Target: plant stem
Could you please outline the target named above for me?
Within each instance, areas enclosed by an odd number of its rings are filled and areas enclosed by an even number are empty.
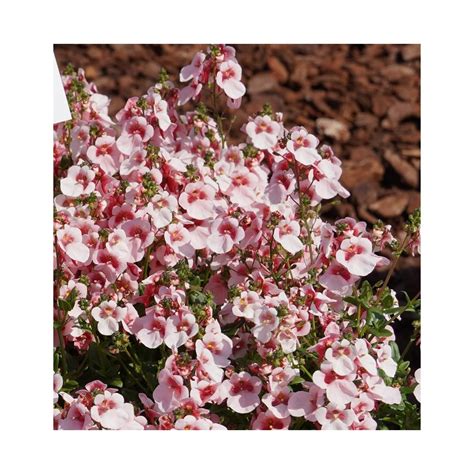
[[[312,375],[306,368],[304,365],[299,365],[299,368],[303,370],[304,373],[305,371],[305,374],[309,376],[309,377],[311,381],[313,377]]]
[[[146,279],[148,275],[149,262],[151,251],[151,249],[153,245],[153,242],[147,249],[145,254],[143,268],[143,276],[142,280]]]
[[[215,117],[219,134],[221,139],[222,146],[223,148],[226,142],[225,137],[225,136],[223,131],[222,120],[220,115],[217,110],[217,98],[216,83],[214,79],[212,90],[213,110]]]
[[[138,367],[140,375],[141,375],[147,386],[149,390],[153,391],[154,389],[149,383],[145,376],[141,363],[138,357],[133,350],[131,346],[129,346],[130,348],[130,352],[128,348],[125,349],[125,352],[134,364]]]
[[[68,368],[66,356],[65,346],[64,339],[62,332],[62,326],[59,328],[57,328],[57,332],[59,340],[61,356],[61,362],[63,374],[64,378],[66,379]]]
[[[402,361],[410,349],[413,344],[416,340],[420,331],[419,328],[415,330],[409,342],[403,351],[400,357],[400,358]]]
[[[376,303],[380,300],[380,298],[387,286],[391,278],[399,260],[403,252],[408,241],[410,236],[410,232],[407,232],[399,250],[397,253],[396,257],[392,262],[383,284],[379,290],[377,294]]]
[[[309,249],[311,266],[314,262],[314,258],[312,244],[312,238],[311,234],[312,232],[309,226],[309,224],[306,218],[306,212],[304,216],[301,216],[301,191],[299,171],[299,166],[296,160],[294,162],[293,171],[295,175],[299,203],[298,204],[300,212],[300,216],[307,233],[307,236],[309,240],[307,246]]]

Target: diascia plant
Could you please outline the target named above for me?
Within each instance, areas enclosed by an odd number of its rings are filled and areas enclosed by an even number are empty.
[[[407,312],[418,312],[420,299],[397,295],[388,285],[400,255],[419,252],[420,212],[410,216],[402,242],[397,241],[382,222],[372,228],[351,218],[326,223],[320,215],[322,203],[350,195],[340,183],[341,161],[305,127],[285,127],[283,115],[266,106],[242,126],[240,144],[229,139],[234,109],[239,107],[246,90],[233,47],[218,45],[197,54],[180,72],[181,89],[170,81],[165,71],[143,96],[130,98],[113,119],[108,114],[109,99],[87,81],[82,70],[68,67],[63,77],[73,120],[54,126],[54,237],[55,273],[54,428],[59,429],[146,429],[150,430],[271,429],[415,429],[419,427],[419,371],[414,374],[396,345],[393,323]],[[387,279],[371,285],[366,277],[381,267],[388,267]],[[420,326],[416,323],[411,342],[419,343]],[[379,254],[383,248],[391,249],[391,260]]]

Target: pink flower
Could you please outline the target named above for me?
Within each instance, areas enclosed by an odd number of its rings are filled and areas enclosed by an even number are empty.
[[[296,185],[296,181],[293,174],[288,170],[274,172],[270,180],[267,190],[269,201],[273,204],[279,204],[287,199],[287,198],[295,189]]]
[[[244,238],[245,234],[244,230],[240,227],[237,219],[230,217],[225,217],[223,218],[219,218],[212,223],[210,234],[207,243],[209,249],[216,253],[221,254],[230,251],[234,245],[239,243]]]
[[[53,377],[53,386],[54,394],[53,401],[55,404],[58,400],[58,394],[63,384],[63,378],[60,373],[55,373]]]
[[[314,187],[318,196],[323,199],[330,199],[339,194],[340,196],[345,198],[349,196],[349,192],[338,182],[342,172],[340,167],[332,163],[331,161],[325,159],[318,162],[313,170],[315,182]]]
[[[188,415],[183,418],[181,418],[175,422],[174,428],[177,430],[211,430],[212,423],[210,420],[202,418],[197,419],[197,418],[191,415]]]
[[[83,243],[82,233],[78,228],[72,227],[66,224],[63,229],[59,229],[57,232],[57,241],[60,248],[72,259],[82,263],[86,262],[90,256],[89,248]]]
[[[74,165],[69,168],[68,171],[67,177],[63,178],[60,183],[61,192],[65,195],[71,197],[78,197],[82,195],[87,195],[94,191],[95,187],[93,180],[95,177],[95,173],[87,166],[79,167],[81,166]]]
[[[166,326],[166,319],[162,316],[157,315],[153,308],[148,308],[145,316],[135,320],[133,327],[133,332],[141,343],[150,349],[154,349],[158,347],[163,343]]]
[[[81,154],[85,154],[89,145],[90,141],[90,127],[86,125],[76,125],[71,132],[71,146],[70,146],[73,158],[78,158]]]
[[[259,394],[262,388],[262,384],[259,378],[251,375],[246,372],[242,372],[238,373],[234,373],[229,379],[222,382],[222,388],[227,400],[227,406],[237,413],[245,414],[250,412],[257,408],[260,403]]]
[[[180,90],[179,94],[178,103],[180,106],[185,104],[192,99],[196,99],[199,95],[204,85],[195,80],[193,80],[189,85]]]
[[[192,218],[201,220],[213,218],[215,213],[214,206],[215,190],[209,185],[202,182],[198,182],[194,183],[191,183],[186,186],[184,192],[181,193],[178,201],[181,207],[183,207]]]
[[[118,256],[109,252],[107,249],[101,249],[94,255],[93,260],[96,265],[95,270],[98,272],[102,272],[110,283],[114,283],[116,280],[118,275],[124,271],[127,267],[127,262],[126,262]]]
[[[201,340],[197,340],[195,348],[196,352],[197,360],[199,364],[197,374],[198,372],[199,377],[206,378],[214,382],[221,382],[223,378],[223,370],[216,365],[213,355],[210,350],[206,348]]]
[[[161,130],[166,131],[171,126],[171,121],[168,112],[168,103],[164,100],[163,100],[159,94],[152,94],[153,104],[153,111],[155,116],[158,120],[158,123]]]
[[[356,421],[356,416],[352,409],[346,409],[331,402],[327,407],[321,407],[316,410],[316,419],[321,426],[323,430],[348,430],[351,424]]]
[[[79,402],[73,401],[68,409],[67,414],[65,418],[59,420],[58,425],[58,430],[87,430],[91,429],[96,426],[94,422],[91,417],[91,414],[88,408],[83,404]]]
[[[365,371],[371,375],[377,375],[377,368],[375,359],[369,354],[368,345],[367,341],[364,339],[357,339],[354,344],[354,346],[356,353],[356,362],[358,366],[362,367]]]
[[[288,366],[284,368],[280,367],[274,368],[269,376],[268,381],[270,391],[274,391],[279,388],[287,386],[293,378],[297,375],[297,371]]]
[[[294,329],[289,327],[281,327],[276,338],[279,343],[284,353],[287,354],[294,352],[297,348],[299,343]]]
[[[388,377],[394,377],[397,369],[397,363],[393,360],[392,355],[392,349],[390,345],[385,345],[376,350],[377,356],[377,364],[379,368],[383,370]]]
[[[358,398],[353,400],[351,403],[351,407],[357,415],[363,414],[363,413],[372,411],[375,407],[375,402],[365,393],[361,393]]]
[[[316,411],[324,404],[324,391],[316,385],[311,384],[308,392],[304,391],[295,392],[290,395],[288,403],[288,410],[291,416],[298,417],[304,416],[308,421],[315,422],[316,420]]]
[[[98,330],[100,334],[107,336],[111,335],[119,330],[119,322],[123,320],[127,312],[127,308],[119,307],[114,300],[102,302],[98,307],[93,308],[91,312],[92,316],[98,323]]]
[[[234,298],[232,312],[235,316],[253,320],[255,315],[255,311],[259,308],[259,297],[257,293],[253,291],[243,291],[239,297]]]
[[[361,390],[365,391],[370,398],[380,401],[387,404],[397,404],[401,403],[401,394],[399,388],[391,387],[387,386],[382,378],[376,375],[374,376],[363,374],[362,377],[364,383],[361,387]]]
[[[177,211],[178,205],[175,197],[166,191],[165,191],[153,197],[147,206],[146,210],[151,217],[154,226],[158,229],[165,227],[171,223],[173,216],[173,212]]]
[[[371,417],[370,413],[366,413],[359,415],[359,416],[350,427],[351,430],[376,430],[377,428],[377,422]]]
[[[298,237],[300,234],[300,226],[298,222],[286,220],[282,220],[274,230],[274,240],[281,244],[283,248],[292,254],[294,254],[298,252],[304,248],[304,245]]]
[[[252,333],[256,339],[263,343],[267,342],[271,339],[272,335],[272,331],[278,327],[279,323],[279,319],[277,315],[277,310],[272,307],[263,306],[265,307],[260,308],[255,311],[254,321],[255,325],[252,329]]]
[[[120,430],[143,430],[147,423],[147,419],[143,416],[135,416],[133,404],[129,403],[125,403],[123,408],[128,417],[126,422],[120,427]]]
[[[126,122],[120,136],[117,141],[117,149],[126,155],[130,155],[134,144],[134,138],[138,139],[138,143],[142,142],[145,143],[153,136],[154,131],[152,126],[147,121],[145,117],[135,116]]]
[[[277,143],[282,131],[282,127],[278,122],[274,121],[267,115],[262,116],[258,115],[254,120],[249,121],[245,127],[245,131],[252,141],[254,146],[259,149],[264,150],[273,148]]]
[[[125,408],[124,400],[123,396],[117,393],[112,393],[106,390],[103,394],[96,395],[94,399],[94,405],[91,409],[91,416],[93,420],[101,424],[105,428],[117,430],[126,424],[129,420],[129,416]]]
[[[196,402],[199,406],[203,405],[210,402],[215,402],[219,404],[222,402],[220,394],[220,381],[216,383],[212,380],[191,380],[191,390],[190,395]]]
[[[352,237],[342,241],[340,248],[336,253],[336,260],[350,271],[351,274],[361,276],[365,276],[372,272],[380,258],[372,253],[372,244],[369,239],[362,237]]]
[[[229,337],[222,333],[218,321],[214,321],[206,326],[205,334],[202,338],[202,343],[212,354],[216,365],[220,367],[224,367],[228,366],[230,362],[228,359],[232,352],[232,342]]]
[[[95,144],[90,146],[87,150],[87,157],[92,163],[96,164],[106,173],[113,176],[118,170],[120,166],[120,154],[115,145],[115,138],[111,136],[105,135],[96,139]]]
[[[162,369],[159,374],[159,384],[155,389],[153,393],[153,398],[159,411],[164,414],[169,413],[179,407],[181,401],[189,396],[189,390],[183,383],[183,378],[177,375],[173,375],[168,369]]]
[[[326,350],[325,355],[325,359],[331,363],[333,371],[340,376],[345,376],[354,372],[356,367],[354,363],[355,353],[353,348],[348,340],[345,339],[340,342],[334,342],[331,347]]]
[[[260,413],[255,420],[252,425],[252,430],[286,430],[289,428],[291,421],[291,417],[280,418],[275,416],[269,409],[268,411]]]
[[[291,134],[291,138],[287,143],[287,148],[295,157],[297,161],[304,165],[311,165],[322,159],[316,149],[319,142],[317,138],[313,135],[308,133],[302,126],[301,128],[293,129]]]
[[[137,173],[144,174],[150,171],[146,163],[146,150],[142,146],[138,146],[132,149],[128,158],[123,160],[120,166],[120,173],[122,177],[127,177],[135,172]]]
[[[117,229],[109,234],[107,239],[106,248],[111,254],[115,255],[119,258],[124,261],[131,262],[131,254],[129,245],[126,233],[123,229]]]
[[[165,241],[176,253],[181,254],[184,252],[180,249],[190,242],[190,235],[188,231],[181,223],[169,225],[167,229],[164,234]],[[194,253],[194,249],[192,249],[192,253]]]
[[[146,220],[137,218],[132,220],[127,221],[120,226],[124,230],[128,240],[130,251],[133,261],[136,262],[143,258],[145,250],[154,240],[154,235],[151,229],[150,223]]]
[[[290,415],[288,408],[288,402],[291,395],[290,389],[287,387],[278,387],[277,389],[265,394],[262,398],[263,404],[267,406],[269,412],[275,417],[279,419],[283,419],[289,417]]]
[[[335,261],[331,261],[329,266],[324,273],[320,276],[319,281],[322,286],[332,291],[340,292],[344,292],[346,290],[351,290],[352,286],[358,279],[356,276],[352,275],[350,271],[344,266],[340,264]]]
[[[253,206],[257,199],[256,190],[258,183],[258,177],[245,166],[239,166],[234,168],[228,177],[226,175],[227,184],[221,186],[222,182],[221,180],[220,184],[222,192],[227,195],[232,203],[246,209]]]
[[[353,381],[355,378],[355,374],[350,374],[344,377],[343,376],[339,376],[333,371],[331,362],[325,361],[321,364],[321,369],[313,373],[313,382],[319,387],[326,390],[326,395],[330,402],[339,405],[345,405],[357,397],[359,392]]]
[[[421,370],[420,368],[416,370],[414,374],[415,378],[415,380],[417,383],[413,393],[416,399],[421,403]]]
[[[134,306],[132,304],[128,303],[125,306],[127,312],[123,320],[122,321],[122,325],[125,331],[130,334],[133,334],[134,325],[135,323],[139,318],[138,313]]]
[[[174,349],[176,349],[184,344],[197,333],[199,328],[197,324],[194,315],[188,311],[184,310],[180,310],[179,312],[175,313],[167,319],[166,330],[164,341],[167,347]]]
[[[225,61],[220,64],[216,77],[216,84],[223,89],[227,96],[234,100],[242,97],[245,93],[246,89],[243,83],[241,82],[242,70],[239,64],[233,61]]]
[[[199,52],[194,55],[191,64],[185,66],[181,69],[179,77],[181,82],[186,82],[192,79],[198,79],[203,69],[203,64],[206,56],[203,52]]]

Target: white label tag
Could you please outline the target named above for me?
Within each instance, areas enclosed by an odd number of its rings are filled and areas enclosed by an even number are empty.
[[[54,97],[53,96],[54,104],[54,123],[64,122],[71,119],[71,115],[63,85],[56,60],[53,54],[53,67]]]

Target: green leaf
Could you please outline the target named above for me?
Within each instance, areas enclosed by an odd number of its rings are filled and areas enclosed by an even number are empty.
[[[358,298],[351,296],[349,296],[344,298],[344,301],[350,304],[357,306],[360,304],[360,300]]]
[[[116,378],[110,381],[110,385],[114,386],[118,388],[122,388],[123,386],[123,382],[120,378]]]
[[[73,309],[74,305],[75,304],[71,304],[69,301],[62,299],[58,299],[58,305],[59,309],[63,311],[68,312]]]
[[[306,381],[305,379],[299,376],[295,376],[290,383],[290,385],[293,385],[300,384]]]
[[[404,362],[400,362],[398,366],[397,373],[399,373],[403,375],[407,375],[409,372],[410,361],[402,361]]]
[[[56,351],[54,354],[53,364],[54,372],[57,373],[59,369],[59,363],[60,359],[59,352]]]
[[[389,344],[392,350],[392,357],[394,361],[398,363],[400,359],[400,354],[398,346],[394,341],[391,341]]]
[[[67,380],[63,385],[62,390],[66,392],[70,392],[75,389],[79,386],[78,382],[75,380]]]
[[[391,294],[388,294],[384,296],[382,300],[382,305],[384,309],[386,308],[390,308],[393,306],[394,300]]]
[[[64,311],[67,312],[71,311],[74,307],[77,295],[77,291],[74,287],[65,299],[58,298],[58,308]]]
[[[375,327],[370,327],[368,330],[371,334],[377,337],[388,337],[392,335],[392,332],[386,329],[379,328]]]

